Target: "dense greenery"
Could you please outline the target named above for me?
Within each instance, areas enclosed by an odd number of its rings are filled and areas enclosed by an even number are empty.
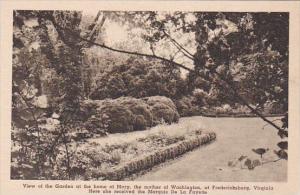
[[[92,92],[90,96],[93,100],[94,99],[117,98],[123,96],[130,96],[139,98],[144,97],[159,95],[174,98],[182,96],[182,92],[184,89],[184,81],[180,76],[180,72],[178,68],[170,67],[158,61],[149,59],[138,59],[130,58],[123,64],[119,65],[115,65],[106,71],[96,79],[96,87]]]
[[[129,97],[123,97],[115,99],[95,100],[87,100],[82,103],[82,110],[83,114],[87,119],[84,124],[88,130],[94,133],[105,131],[112,133],[122,132],[122,133],[140,130],[145,130],[146,128],[155,126],[162,123],[170,124],[179,120],[179,115],[175,106],[171,99],[167,98],[163,96],[153,96],[139,99]]]

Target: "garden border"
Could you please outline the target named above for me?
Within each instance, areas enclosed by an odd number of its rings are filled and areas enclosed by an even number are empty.
[[[196,136],[196,138],[191,138],[171,145],[166,147],[159,151],[153,152],[145,156],[136,159],[132,161],[116,167],[111,169],[106,172],[100,172],[96,173],[93,177],[98,178],[102,178],[106,180],[118,181],[130,176],[135,173],[152,168],[154,166],[164,162],[167,160],[176,158],[177,157],[202,145],[207,144],[216,139],[216,133],[212,132],[209,132],[204,134]]]

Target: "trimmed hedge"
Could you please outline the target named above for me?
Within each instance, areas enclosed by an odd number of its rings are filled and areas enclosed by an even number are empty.
[[[170,159],[173,159],[179,156],[200,146],[208,143],[216,139],[216,135],[213,131],[205,134],[199,135],[194,138],[182,141],[175,144],[170,145],[159,151],[154,152],[144,156],[140,158],[134,159],[133,161],[129,162],[124,165],[121,165],[105,172],[94,173],[93,177],[98,178],[102,178],[105,180],[109,180],[118,181],[123,179],[133,174],[150,168],[154,166],[164,162]]]
[[[179,116],[175,105],[172,100],[166,97],[162,96],[154,96],[141,99],[134,98],[130,97],[123,97],[115,99],[95,100],[87,100],[83,102],[81,107],[82,115],[84,119],[86,128],[91,131],[95,132],[100,131],[106,131],[110,133],[125,132],[140,130],[144,130],[148,127],[154,126],[163,122],[170,124],[174,122],[178,122]]]

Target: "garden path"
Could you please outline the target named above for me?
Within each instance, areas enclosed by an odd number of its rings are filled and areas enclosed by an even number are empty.
[[[141,181],[211,181],[215,182],[220,181],[259,182],[277,181],[286,181],[287,177],[287,160],[280,160],[276,162],[268,163],[258,167],[253,170],[243,169],[239,166],[233,168],[228,166],[229,161],[237,159],[242,155],[246,155],[252,159],[260,159],[260,156],[252,152],[252,148],[264,147],[271,149],[263,156],[264,160],[270,160],[278,158],[272,150],[278,149],[277,144],[280,140],[276,130],[269,126],[262,127],[266,124],[259,118],[212,118],[196,116],[192,117],[181,118],[179,123],[190,123],[192,124],[199,123],[199,126],[204,126],[206,130],[211,130],[217,133],[217,140],[210,144],[206,145],[186,154],[175,160],[164,164],[153,169],[149,172],[135,179]],[[273,120],[277,118],[270,118]]]

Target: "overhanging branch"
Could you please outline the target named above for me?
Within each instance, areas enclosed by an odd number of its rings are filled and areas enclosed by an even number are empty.
[[[131,51],[123,50],[110,47],[104,44],[97,43],[95,42],[82,37],[72,32],[72,30],[63,28],[56,23],[57,24],[54,24],[56,28],[59,28],[60,30],[64,30],[68,32],[70,35],[75,37],[81,40],[100,47],[107,49],[111,51],[128,54],[133,55],[141,56],[146,57],[153,58],[170,63],[171,64],[184,69],[188,71],[194,71],[190,68],[186,67],[186,66],[171,60],[166,58],[151,54],[148,54]]]
[[[183,54],[187,57],[192,60],[194,60],[194,55],[186,49],[174,39],[166,32],[164,31],[166,30],[162,30],[163,32],[171,41],[177,48],[182,50],[184,51]]]
[[[198,76],[200,76],[199,73],[190,68],[189,68],[184,65],[162,57],[152,54],[147,54],[136,52],[118,49],[110,47],[104,44],[100,44],[90,40],[84,38],[74,33],[72,30],[63,28],[56,23],[54,22],[55,27],[61,29],[59,30],[64,30],[68,32],[68,34],[77,38],[82,41],[84,41],[97,46],[107,49],[111,51],[128,54],[133,55],[142,56],[157,59],[162,61],[167,62],[173,65],[184,69],[190,72],[194,72]],[[253,113],[269,124],[275,128],[280,132],[284,130],[278,126],[271,121],[269,120],[254,108],[248,104],[248,103],[243,97],[239,95],[238,91],[233,83],[232,83],[221,75],[215,71],[210,70],[210,74],[215,74],[229,86],[236,96],[236,98],[240,100],[240,102],[250,109],[252,113]]]

